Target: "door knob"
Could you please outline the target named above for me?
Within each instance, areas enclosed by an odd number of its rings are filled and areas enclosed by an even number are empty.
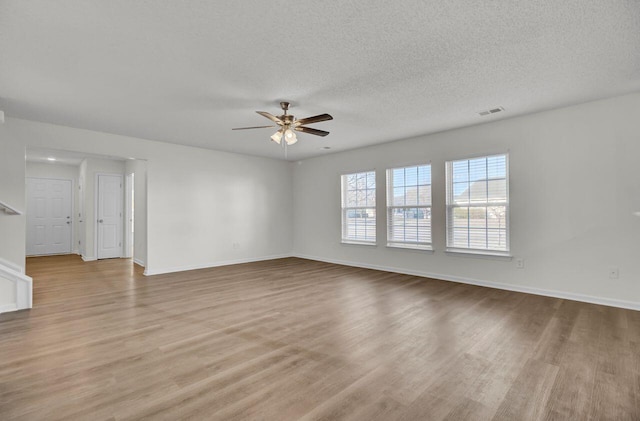
[[[98,221],[99,223],[103,223],[103,219],[99,219]]]

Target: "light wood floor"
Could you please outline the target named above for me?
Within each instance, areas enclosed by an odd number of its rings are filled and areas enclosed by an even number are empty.
[[[292,258],[144,278],[140,269],[123,259],[83,263],[76,255],[27,259],[27,273],[34,277],[34,310],[0,315],[0,420],[136,420],[141,419],[280,420],[640,420],[640,312],[322,263]]]

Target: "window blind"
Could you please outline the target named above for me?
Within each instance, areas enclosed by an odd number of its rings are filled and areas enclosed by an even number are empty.
[[[509,252],[509,200],[508,177],[508,158],[506,154],[451,161],[446,162],[447,194],[447,249],[457,249],[504,254]]]
[[[419,165],[415,166],[387,169],[387,245],[399,247],[412,248],[431,249],[431,165]]]

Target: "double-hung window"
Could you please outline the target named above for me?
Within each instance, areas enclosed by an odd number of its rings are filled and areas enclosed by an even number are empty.
[[[407,167],[387,169],[387,246],[398,247],[422,249],[431,249],[431,165],[420,165]]]
[[[362,172],[342,175],[342,242],[349,243],[376,244],[376,188],[375,171]]]
[[[509,255],[509,200],[508,177],[508,158],[506,154],[451,161],[446,163],[447,193],[446,197],[447,217],[447,250],[452,251],[457,251],[487,254]]]

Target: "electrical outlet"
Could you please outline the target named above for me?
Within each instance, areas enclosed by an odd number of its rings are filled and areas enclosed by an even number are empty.
[[[524,259],[522,258],[516,258],[516,268],[520,269],[524,269]]]
[[[619,277],[619,271],[618,267],[610,267],[609,270],[609,278],[612,279],[618,279]]]

